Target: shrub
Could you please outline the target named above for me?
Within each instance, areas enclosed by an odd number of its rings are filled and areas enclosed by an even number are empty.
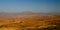
[[[22,28],[28,27],[24,25],[21,25],[17,27]]]
[[[0,25],[0,28],[4,27],[2,26],[4,25]]]

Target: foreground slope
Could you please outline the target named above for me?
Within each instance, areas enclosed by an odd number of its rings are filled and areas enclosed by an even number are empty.
[[[37,27],[42,28],[46,28],[48,26],[53,25],[51,26],[56,26],[56,23],[60,23],[60,15],[56,15],[54,14],[55,15],[51,14],[47,15],[49,14],[24,14],[26,15],[22,14],[23,15],[17,14],[19,15],[14,14],[14,17],[12,14],[11,16],[9,15],[10,16],[6,15],[0,16],[0,29],[2,30],[6,30],[4,29],[9,30],[11,29],[12,30],[14,29],[15,30],[19,29],[17,30],[21,30],[25,29],[23,30],[28,30],[29,28],[33,28]],[[28,28],[27,29],[27,27],[28,27]],[[24,29],[22,29],[22,28],[23,28]],[[32,29],[30,29],[30,30],[31,30]]]

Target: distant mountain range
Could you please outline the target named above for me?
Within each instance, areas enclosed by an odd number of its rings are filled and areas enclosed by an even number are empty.
[[[23,12],[13,13],[1,12],[0,11],[0,16],[11,16],[22,15],[60,15],[60,13],[36,13],[29,11],[25,11]]]

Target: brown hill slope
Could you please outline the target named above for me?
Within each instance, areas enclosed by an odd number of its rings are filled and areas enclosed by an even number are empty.
[[[11,15],[4,16],[6,15],[0,16],[0,28],[2,26],[3,27],[7,27],[5,28],[10,27],[14,27],[20,29],[17,27],[38,27],[51,25],[55,25],[55,24],[60,22],[60,15],[47,14],[43,15],[45,14],[35,14],[25,15],[27,14],[23,15],[17,14],[19,15],[15,15],[9,16]]]

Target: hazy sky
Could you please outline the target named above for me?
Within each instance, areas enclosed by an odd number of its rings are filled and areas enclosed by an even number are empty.
[[[0,12],[18,12],[27,11],[40,12],[45,12],[43,13],[52,12],[59,12],[60,14],[60,0],[0,0]]]

